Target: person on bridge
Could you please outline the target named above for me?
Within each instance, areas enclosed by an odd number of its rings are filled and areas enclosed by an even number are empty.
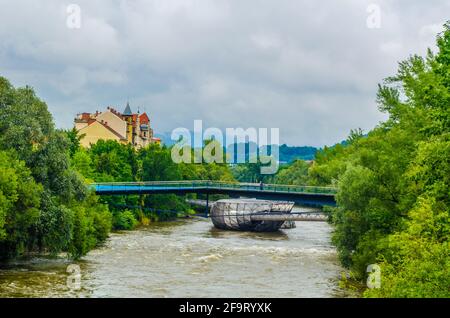
[[[261,179],[260,184],[260,190],[262,191],[264,187],[264,185]]]

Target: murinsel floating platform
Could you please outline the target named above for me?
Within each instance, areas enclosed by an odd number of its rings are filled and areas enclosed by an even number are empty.
[[[271,232],[279,230],[285,221],[303,220],[304,218],[295,214],[290,214],[295,202],[283,201],[273,201],[250,199],[225,199],[217,201],[212,205],[210,215],[214,226],[220,229],[265,232]]]

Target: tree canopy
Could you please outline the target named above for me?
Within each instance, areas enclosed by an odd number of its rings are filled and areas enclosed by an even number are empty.
[[[52,117],[43,101],[38,98],[31,87],[15,88],[4,78],[0,76],[0,258],[8,258],[35,251],[48,252],[55,254],[62,251],[68,252],[71,256],[77,258],[104,241],[111,226],[111,217],[106,206],[98,203],[94,195],[88,192],[83,180],[71,166],[69,145],[70,141],[64,132],[55,130]]]

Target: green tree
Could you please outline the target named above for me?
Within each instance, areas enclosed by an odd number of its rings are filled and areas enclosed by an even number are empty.
[[[142,177],[141,175],[142,181],[175,181],[181,179],[181,175],[180,170],[178,164],[174,163],[172,159],[170,150],[166,147],[155,144],[152,144],[147,147],[143,149],[139,152],[138,156],[142,163]]]
[[[89,151],[95,173],[95,181],[117,181],[122,182],[129,181],[137,181],[136,177],[138,173],[138,164],[136,154],[134,149],[130,144],[124,145],[112,140],[100,140],[89,149]]]
[[[281,184],[292,185],[304,185],[308,183],[308,172],[310,165],[306,162],[302,160],[296,160],[291,164],[285,168],[280,169],[275,178],[275,183]]]
[[[77,171],[86,179],[90,180],[94,180],[95,178],[95,171],[93,166],[92,159],[89,153],[89,152],[84,149],[80,149],[76,152],[75,152],[71,160],[73,168]]]
[[[34,223],[38,222],[40,215],[40,198],[42,191],[42,186],[36,183],[31,176],[30,170],[26,167],[24,162],[18,160],[12,155],[4,151],[0,151],[0,258],[5,258],[15,256],[26,251],[27,247],[33,243],[32,231]]]
[[[79,134],[78,130],[74,127],[70,130],[65,131],[67,137],[69,141],[69,153],[72,158],[78,150],[80,150],[81,145],[81,141],[85,136],[85,134]]]

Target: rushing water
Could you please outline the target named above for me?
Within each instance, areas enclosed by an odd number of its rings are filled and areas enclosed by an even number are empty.
[[[226,231],[214,229],[209,219],[196,218],[179,221],[154,224],[132,231],[112,234],[105,246],[92,251],[80,261],[73,264],[80,266],[81,274],[80,289],[77,289],[66,270],[72,262],[62,258],[57,259],[39,258],[11,262],[0,267],[0,297],[340,297],[346,295],[337,286],[337,281],[342,269],[338,264],[335,250],[330,243],[331,227],[325,222],[296,222],[297,227],[273,233],[255,233]]]

